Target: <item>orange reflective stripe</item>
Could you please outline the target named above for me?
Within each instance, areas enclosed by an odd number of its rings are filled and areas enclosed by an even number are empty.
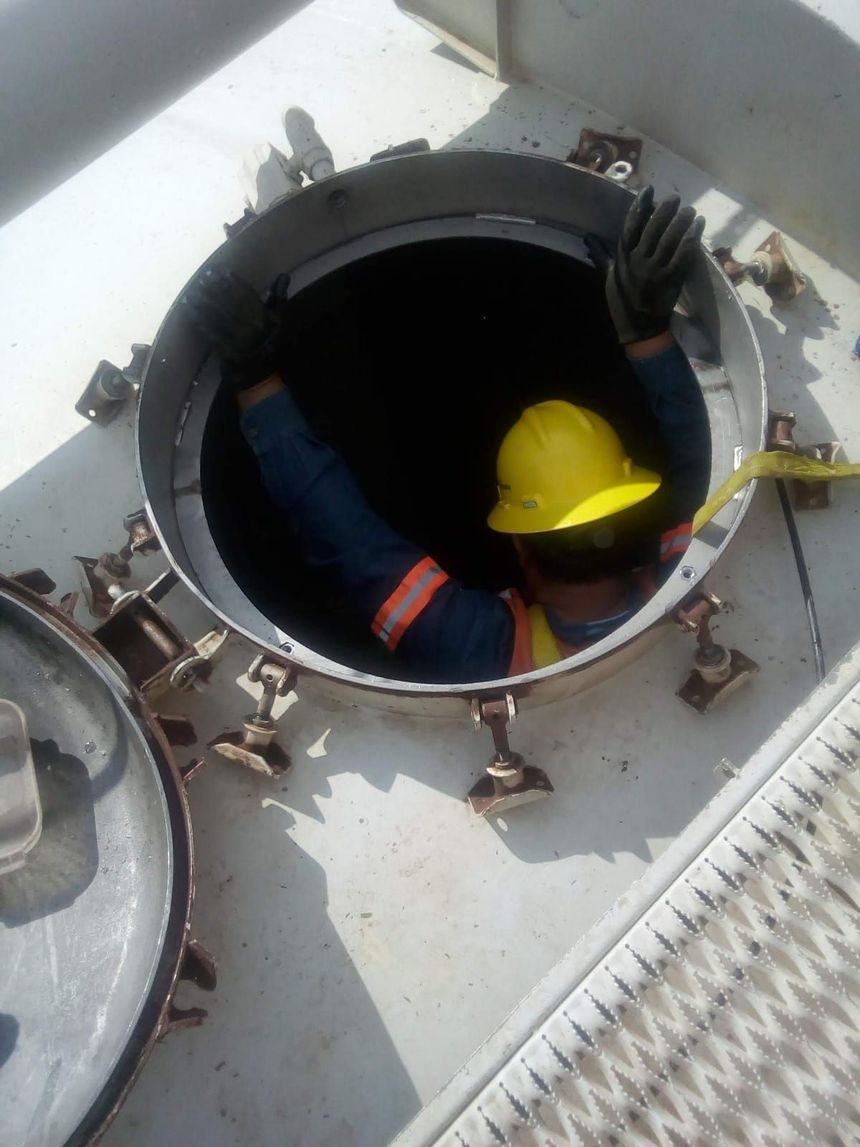
[[[426,607],[440,587],[448,580],[448,576],[431,558],[427,557],[418,562],[405,576],[393,592],[380,608],[371,625],[372,632],[382,640],[390,650],[394,650],[409,627]]]
[[[515,590],[510,590],[500,594],[512,612],[514,623],[514,642],[512,654],[507,673],[508,676],[515,676],[529,672],[535,668],[532,649],[531,627],[527,608],[521,595]]]
[[[684,523],[667,531],[661,536],[660,551],[660,563],[666,562],[672,557],[683,553],[688,549],[692,539],[692,523]]]

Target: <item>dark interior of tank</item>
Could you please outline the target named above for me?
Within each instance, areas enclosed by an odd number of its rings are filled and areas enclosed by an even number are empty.
[[[601,278],[591,267],[565,255],[521,242],[476,237],[426,241],[381,252],[350,264],[297,293],[289,303],[283,373],[316,433],[343,454],[372,506],[398,530],[432,555],[450,575],[470,586],[498,591],[518,583],[518,567],[510,540],[487,529],[486,516],[495,499],[495,454],[505,433],[528,404],[563,397],[601,413],[614,425],[633,459],[660,472],[665,461],[656,425],[616,338],[606,309]],[[212,408],[202,449],[203,500],[215,543],[236,581],[259,609],[288,634],[319,653],[360,670],[400,679],[421,679],[356,621],[345,594],[306,571],[288,528],[261,485],[253,455],[241,437],[234,403],[220,395]]]

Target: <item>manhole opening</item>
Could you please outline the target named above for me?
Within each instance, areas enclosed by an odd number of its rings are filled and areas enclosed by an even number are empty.
[[[602,414],[614,424],[633,458],[660,471],[665,461],[656,425],[611,327],[598,273],[569,256],[516,240],[459,237],[403,245],[360,259],[324,276],[296,295],[290,306],[291,337],[282,369],[316,433],[342,453],[373,507],[395,528],[418,544],[465,584],[497,591],[518,583],[518,568],[510,541],[488,530],[485,518],[495,498],[495,455],[502,436],[528,404],[551,398],[568,398]],[[254,458],[241,436],[234,405],[219,397],[213,405],[203,443],[201,466],[204,505],[212,536],[223,560],[244,593],[278,627],[317,652],[359,670],[407,680],[435,680],[428,671],[410,671],[355,620],[347,597],[306,570],[286,525],[261,486]]]

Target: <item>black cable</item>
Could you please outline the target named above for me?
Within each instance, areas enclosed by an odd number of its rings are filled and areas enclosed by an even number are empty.
[[[819,683],[826,675],[826,671],[821,636],[812,589],[794,514],[785,481],[777,478],[775,483],[789,535],[796,563],[809,626],[814,655],[816,673]]]

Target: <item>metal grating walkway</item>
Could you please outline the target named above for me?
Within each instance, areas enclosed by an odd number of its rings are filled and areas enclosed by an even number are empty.
[[[751,1144],[781,1147],[791,1144],[846,1145],[860,1142],[857,1093],[860,1080],[860,952],[856,941],[860,916],[860,791],[856,763],[860,750],[860,687],[855,683],[742,805],[691,863],[655,897],[651,905],[520,1048],[435,1142],[441,1147],[639,1144],[680,1145]],[[812,696],[835,691],[832,680]]]

